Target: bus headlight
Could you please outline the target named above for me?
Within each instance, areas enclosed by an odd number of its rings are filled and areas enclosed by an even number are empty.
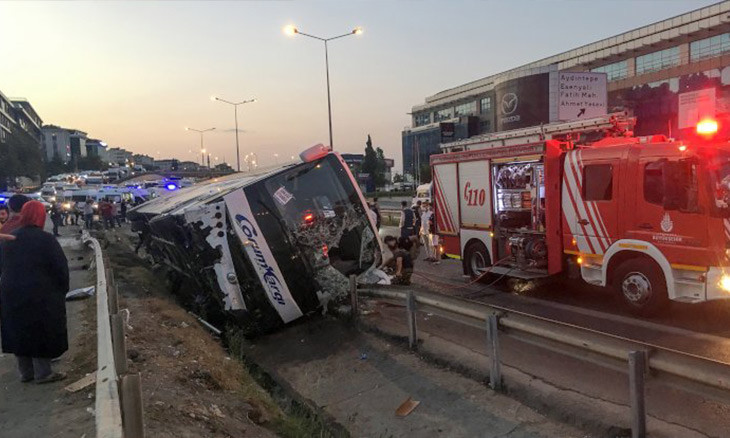
[[[720,279],[718,283],[718,285],[722,290],[726,292],[730,292],[730,275],[724,274],[723,274]]]

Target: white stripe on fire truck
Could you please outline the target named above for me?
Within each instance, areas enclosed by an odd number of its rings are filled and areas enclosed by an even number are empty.
[[[583,168],[581,150],[574,152],[572,163],[576,173],[577,191],[586,211],[588,214],[588,219],[602,248],[604,253],[610,245],[602,228],[600,223],[601,219],[597,212],[593,202],[585,201],[582,198]]]
[[[730,240],[730,219],[725,219],[723,220],[724,226],[724,232],[727,239]]]
[[[581,194],[580,187],[577,182],[578,177],[575,170],[571,154],[575,154],[575,151],[571,151],[566,158],[567,164],[566,174],[568,178],[570,195],[576,207],[576,212],[581,218],[590,219],[589,215],[587,213],[585,204],[582,199]],[[602,244],[597,236],[594,226],[593,221],[589,220],[587,225],[581,225],[586,237],[593,248],[595,254],[602,254],[604,251]]]
[[[448,206],[448,201],[444,194],[440,179],[437,185],[440,195],[440,197],[443,201],[442,212],[446,217],[448,222],[449,230],[447,231],[453,232],[456,230],[454,218],[453,219],[452,214],[449,204]]]
[[[588,201],[588,205],[593,209],[594,215],[597,219],[600,232],[604,239],[606,245],[605,246],[606,250],[611,244],[611,239],[606,227],[598,206],[595,201]],[[579,169],[583,170],[582,150],[578,152],[578,160],[580,165]]]
[[[594,230],[596,238],[600,245],[603,252],[605,252],[609,245],[604,233],[600,227],[600,217],[596,212],[592,203],[582,199],[582,182],[583,184],[582,162],[580,165],[580,155],[581,151],[576,151],[573,157],[572,162],[575,172],[577,188],[577,192],[582,203],[587,213],[591,228]]]
[[[436,199],[437,199],[436,206],[436,213],[443,218],[445,228],[447,232],[453,232],[454,230],[450,219],[446,213],[445,215],[444,204],[447,202],[442,193],[439,181],[437,166],[434,169],[434,184]]]
[[[582,252],[596,253],[593,248],[598,246],[591,241],[586,232],[585,227],[577,222],[578,211],[578,207],[573,195],[574,190],[570,185],[572,171],[570,167],[568,156],[566,156],[564,164],[563,185],[563,208],[566,220],[578,246],[578,249]],[[579,235],[579,229],[582,230],[582,236]],[[584,242],[584,246],[580,244]]]

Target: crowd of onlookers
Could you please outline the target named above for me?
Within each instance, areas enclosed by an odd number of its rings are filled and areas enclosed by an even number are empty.
[[[47,219],[46,209],[44,205],[23,195],[13,195],[0,210],[0,332],[3,353],[15,354],[21,382],[47,383],[65,379],[65,374],[52,371],[52,360],[59,357],[68,349],[65,298],[69,288],[69,273],[67,260],[59,243],[53,236],[43,230]]]

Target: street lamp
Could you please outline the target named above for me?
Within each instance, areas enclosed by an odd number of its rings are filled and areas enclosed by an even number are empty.
[[[201,161],[201,165],[205,167],[205,150],[203,146],[203,134],[206,132],[211,131],[217,129],[214,127],[202,130],[195,129],[193,128],[187,127],[185,128],[187,131],[191,131],[198,132],[200,135],[200,139]]]
[[[312,38],[324,42],[325,54],[326,80],[327,88],[328,110],[329,132],[329,141],[331,151],[334,147],[333,143],[332,126],[331,100],[330,93],[329,68],[328,63],[328,42],[337,39],[352,35],[359,35],[363,33],[363,29],[361,27],[357,27],[348,33],[328,38],[324,38],[302,32],[298,30],[298,28],[292,25],[289,25],[284,28],[284,34],[291,36],[300,35]]]
[[[212,95],[211,100],[226,103],[234,107],[234,111],[235,129],[237,165],[237,171],[240,172],[240,160],[238,128],[237,111],[237,107],[243,104],[256,102],[257,99],[244,100],[239,102],[232,102]]]

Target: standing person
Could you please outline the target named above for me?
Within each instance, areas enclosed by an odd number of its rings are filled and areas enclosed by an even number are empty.
[[[78,203],[74,203],[73,211],[74,215],[74,225],[78,225],[78,226],[82,225],[80,220],[83,215],[82,209],[78,206]]]
[[[378,202],[378,198],[376,197],[377,198],[373,198],[373,203],[371,208],[376,214],[376,226],[377,230],[379,230],[381,226],[382,217],[381,216],[380,208]]]
[[[85,224],[85,228],[88,230],[92,229],[93,225],[93,214],[94,216],[93,202],[91,198],[87,197],[84,205],[83,210]]]
[[[63,219],[61,211],[57,203],[53,203],[51,208],[51,212],[50,217],[52,222],[53,228],[53,235],[57,237],[60,236],[58,231],[59,225]]]
[[[7,204],[9,208],[9,218],[2,227],[2,232],[5,234],[10,234],[20,226],[20,213],[24,204],[31,200],[27,196],[16,194],[8,198]]]
[[[402,200],[401,205],[402,208],[399,225],[401,237],[405,237],[407,238],[413,235],[414,229],[414,219],[413,210],[407,207],[407,202]]]
[[[426,258],[423,260],[432,262],[436,261],[431,243],[429,225],[431,222],[433,215],[429,201],[425,201],[422,204],[421,225],[419,232],[426,249]]]
[[[436,225],[435,215],[432,210],[427,226],[428,226],[428,242],[433,264],[440,264],[440,254],[438,248],[439,237],[436,231]]]
[[[112,201],[112,212],[113,222],[116,222],[117,227],[121,227],[121,220],[119,203]]]
[[[25,203],[21,211],[21,224],[14,234],[15,240],[5,240],[0,246],[0,331],[3,352],[16,355],[21,382],[48,383],[64,379],[66,374],[53,372],[51,365],[52,358],[58,357],[68,349],[65,296],[69,289],[69,274],[67,260],[58,242],[49,234],[42,230],[47,217],[44,206],[38,200]]]
[[[121,219],[124,224],[126,221],[127,205],[126,201],[122,199],[120,207]]]
[[[414,230],[418,233],[421,227],[422,200],[421,202],[420,200],[416,202],[416,204],[412,207],[414,214],[414,219],[415,221],[414,226]]]
[[[8,221],[10,213],[8,208],[7,205],[1,205],[0,208],[0,230],[2,230],[2,226]]]
[[[103,199],[103,200],[99,202],[99,211],[102,218],[102,221],[105,229],[114,227],[113,216],[113,207],[107,199]]]

